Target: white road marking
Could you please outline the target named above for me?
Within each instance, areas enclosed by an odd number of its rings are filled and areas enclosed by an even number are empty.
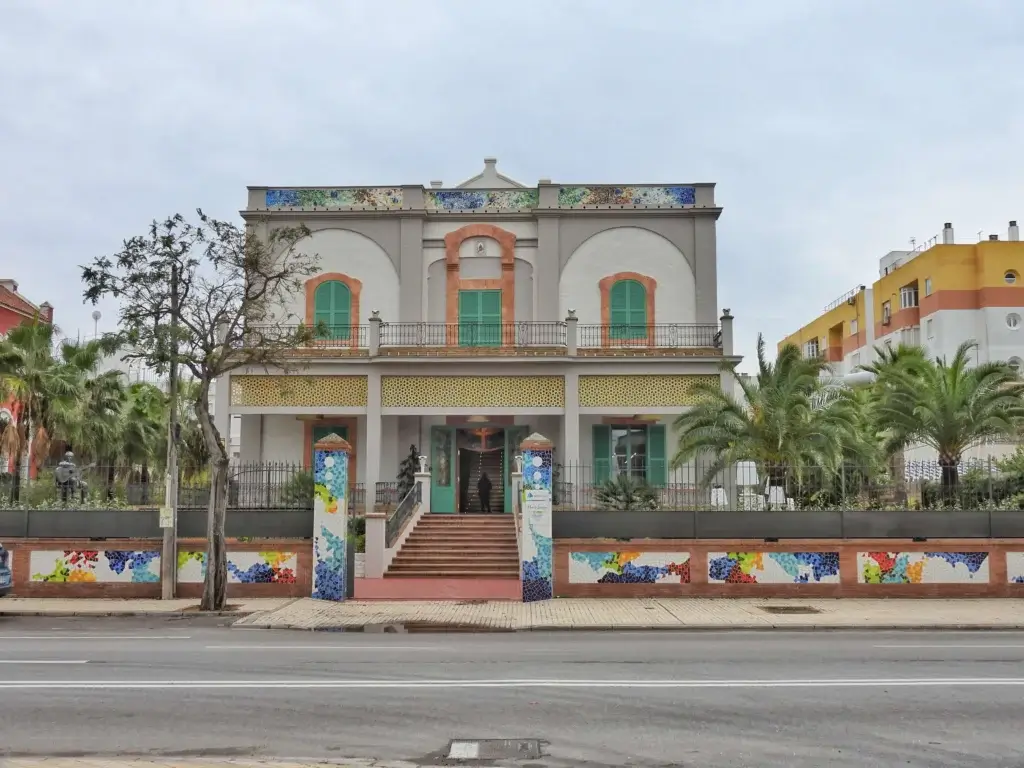
[[[873,648],[886,649],[1024,649],[1024,644],[887,644],[883,645],[874,645]]]
[[[930,678],[926,679],[752,680],[560,680],[556,679],[433,680],[335,680],[320,681],[300,680],[252,680],[90,681],[75,680],[63,681],[3,681],[3,689],[119,689],[123,690],[176,689],[386,689],[455,689],[582,688],[694,689],[735,688],[894,688],[935,687],[1024,687],[1024,678]]]
[[[345,651],[349,650],[362,651],[439,651],[448,649],[428,646],[354,646],[332,645],[207,645],[205,650],[253,650],[257,651],[272,650],[329,650],[334,651],[338,650]]]
[[[29,640],[33,641],[44,640],[71,640],[75,641],[84,640],[184,640],[191,639],[191,636],[169,635],[83,635],[70,632],[64,632],[47,635],[29,635],[21,636],[0,634],[0,642],[7,640]]]
[[[90,663],[86,660],[18,660],[2,659],[0,664],[15,665],[77,665]]]
[[[453,741],[450,746],[450,750],[447,759],[470,760],[479,759],[479,755],[480,747],[479,742]]]

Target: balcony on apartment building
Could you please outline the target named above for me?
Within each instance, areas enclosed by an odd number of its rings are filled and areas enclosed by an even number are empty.
[[[573,318],[562,321],[527,321],[483,323],[392,322],[373,317],[368,325],[321,326],[307,329],[303,334],[312,337],[295,350],[296,356],[322,358],[349,357],[610,357],[715,357],[723,355],[722,331],[720,324],[642,324],[638,325],[580,324]],[[301,325],[257,326],[250,327],[248,344],[259,345],[261,340],[303,330]]]

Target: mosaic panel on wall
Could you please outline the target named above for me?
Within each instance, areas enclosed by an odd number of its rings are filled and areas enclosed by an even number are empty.
[[[954,584],[987,583],[989,579],[989,552],[857,552],[858,582],[864,584]]]
[[[641,584],[681,584],[690,583],[690,553],[684,552],[569,552],[569,582],[577,584],[618,583]]]
[[[368,386],[366,376],[314,376],[292,375],[241,375],[230,378],[231,388],[231,406],[282,407],[299,407],[336,406],[361,407],[366,405]]]
[[[36,550],[30,553],[31,582],[62,583],[155,583],[160,581],[160,553],[156,551],[120,551],[79,550],[53,551]]]
[[[627,186],[621,187],[603,186],[601,187],[560,187],[558,194],[558,204],[562,207],[572,207],[606,205],[636,205],[662,207],[677,207],[695,204],[695,186]]]
[[[316,599],[339,601],[346,599],[346,549],[347,543],[349,454],[351,447],[337,435],[333,433],[314,445],[314,542],[312,597]]]
[[[670,407],[695,405],[699,399],[698,387],[702,385],[719,386],[720,379],[717,374],[702,375],[620,375],[594,376],[580,375],[579,380],[579,406],[584,407],[626,406],[647,407]]]
[[[426,211],[453,211],[489,209],[512,210],[532,209],[537,207],[539,200],[539,192],[535,189],[517,189],[489,190],[462,189],[458,190],[448,190],[428,191],[424,193]]]
[[[267,208],[364,208],[397,209],[402,207],[403,199],[403,192],[401,188],[378,187],[380,188],[324,188],[302,189],[267,189],[265,199]]]
[[[524,533],[521,552],[522,596],[525,603],[553,598],[553,544],[552,521],[553,481],[553,454],[548,442],[544,442],[523,450],[523,482],[521,503]]]
[[[381,376],[381,404],[385,407],[564,407],[565,397],[563,376]]]
[[[1006,552],[1007,576],[1008,583],[1020,584],[1024,584],[1024,552]]]
[[[295,583],[298,560],[297,554],[293,552],[259,552],[241,551],[239,552],[228,552],[227,561],[228,582],[248,584],[263,583]],[[206,552],[186,551],[179,551],[177,557],[177,579],[179,583],[201,583],[205,580],[206,566]]]
[[[840,584],[840,571],[839,552],[708,552],[708,582],[718,584]]]

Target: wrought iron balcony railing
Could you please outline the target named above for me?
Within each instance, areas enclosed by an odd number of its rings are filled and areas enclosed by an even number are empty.
[[[517,322],[485,323],[381,323],[380,347],[565,347],[567,342],[566,322],[521,321]]]
[[[587,325],[580,324],[577,329],[578,347],[586,348],[630,347],[635,348],[702,348],[717,349],[722,347],[721,329],[718,324],[667,324],[635,325],[615,324]]]

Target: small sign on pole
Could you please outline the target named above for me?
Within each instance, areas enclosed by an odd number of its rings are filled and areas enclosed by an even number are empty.
[[[174,527],[174,520],[173,509],[168,506],[162,506],[159,511],[159,526],[163,529],[170,529]]]

